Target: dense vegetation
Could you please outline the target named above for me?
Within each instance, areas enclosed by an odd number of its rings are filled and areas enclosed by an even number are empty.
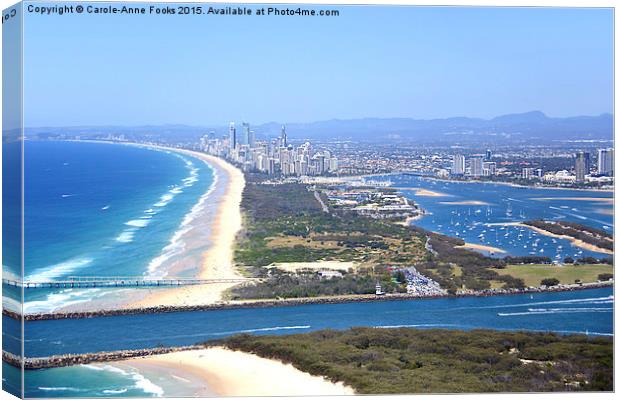
[[[235,253],[235,261],[241,265],[249,266],[248,271],[256,276],[265,276],[264,267],[277,263],[298,262],[311,262],[323,260],[353,261],[373,271],[374,266],[381,264],[388,265],[411,265],[423,258],[425,253],[423,239],[406,227],[383,221],[342,213],[324,213],[314,194],[307,186],[299,184],[289,184],[275,185],[261,184],[253,175],[248,175],[248,183],[244,191],[242,206],[246,219],[246,230],[242,235]]]
[[[289,297],[373,293],[375,283],[380,280],[386,292],[402,291],[404,285],[394,285],[392,276],[385,271],[385,266],[414,266],[423,274],[436,281],[444,288],[453,293],[462,288],[477,290],[496,288],[522,288],[539,284],[540,280],[551,276],[542,276],[533,283],[529,278],[528,265],[551,264],[551,258],[536,256],[493,258],[461,247],[464,240],[426,231],[417,227],[406,227],[387,220],[379,220],[360,216],[350,211],[330,208],[329,212],[324,212],[312,189],[305,185],[294,183],[273,185],[265,183],[261,175],[247,174],[242,204],[246,222],[235,253],[235,260],[238,265],[244,266],[247,274],[266,279],[262,284],[233,288],[229,297],[240,299],[248,298]],[[342,278],[322,279],[312,273],[296,274],[280,274],[271,268],[274,264],[325,261],[353,262],[359,267],[354,271],[347,271]],[[613,246],[613,242],[601,236],[606,232],[579,226],[580,232],[591,240],[602,240]],[[593,264],[610,261],[584,258],[573,262],[577,264]],[[577,230],[577,224],[563,222],[562,229]],[[524,264],[523,271],[506,267]],[[584,279],[578,275],[571,282]]]
[[[269,269],[269,278],[259,285],[247,285],[233,289],[230,296],[232,300],[248,298],[256,299],[291,298],[344,295],[351,294],[374,294],[376,289],[376,283],[380,281],[383,292],[388,293],[405,292],[405,288],[393,280],[390,273],[378,267],[371,274],[368,270],[358,274],[349,273],[342,271],[344,277],[320,278],[315,271],[303,271],[296,274],[284,273],[275,268]]]
[[[594,390],[613,391],[613,341],[608,338],[592,338],[581,335],[564,336],[548,333],[505,332],[485,330],[470,331],[397,329],[354,328],[346,331],[326,330],[303,334],[280,336],[236,336],[218,341],[233,349],[244,351],[290,363],[300,370],[316,375],[325,376],[333,381],[341,381],[363,394],[413,393],[547,391]]]
[[[564,235],[569,236],[600,248],[613,251],[613,236],[603,230],[593,228],[583,225],[567,221],[557,222],[550,222],[542,220],[526,221],[525,224],[542,229],[551,233],[559,235]]]
[[[489,257],[477,252],[458,247],[465,243],[462,239],[449,237],[444,235],[426,231],[418,227],[411,227],[411,229],[427,236],[429,249],[426,262],[417,264],[416,267],[419,271],[437,281],[443,287],[452,293],[463,287],[475,290],[491,289],[491,283],[495,282],[503,288],[521,288],[525,287],[523,280],[515,278],[507,274],[501,274],[497,271],[506,267],[506,261],[502,259]]]

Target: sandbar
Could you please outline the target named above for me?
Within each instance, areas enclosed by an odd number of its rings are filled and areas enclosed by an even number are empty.
[[[555,238],[564,239],[570,241],[572,245],[590,251],[612,255],[613,251],[607,249],[601,248],[570,236],[566,235],[561,235],[553,233],[537,227],[518,222],[510,222],[508,223],[498,223],[492,225],[498,225],[515,226],[527,228],[536,232],[540,234]]]
[[[456,246],[458,248],[476,250],[488,252],[499,253],[506,253],[506,251],[502,249],[495,247],[485,245],[470,243],[465,243],[464,245]]]
[[[473,200],[466,200],[464,201],[451,201],[453,202],[447,201],[439,202],[439,204],[450,205],[463,205],[482,206],[486,206],[491,204],[483,201]]]

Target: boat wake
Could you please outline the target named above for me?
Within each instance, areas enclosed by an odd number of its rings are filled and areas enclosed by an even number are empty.
[[[588,313],[609,312],[613,312],[613,308],[556,308],[552,309],[528,309],[528,311],[519,312],[503,313],[498,313],[497,315],[502,317],[511,316],[539,315],[548,314],[578,313]]]

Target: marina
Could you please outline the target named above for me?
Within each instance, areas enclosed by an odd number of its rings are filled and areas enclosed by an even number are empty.
[[[484,245],[501,249],[506,253],[488,251],[483,253],[490,256],[501,257],[506,255],[515,256],[547,256],[555,263],[562,263],[566,257],[577,259],[585,257],[605,258],[609,255],[574,246],[569,240],[549,237],[517,224],[524,221],[542,219],[552,221],[571,221],[607,231],[613,233],[613,216],[606,212],[613,209],[613,192],[560,189],[546,189],[531,187],[521,187],[490,183],[445,181],[403,174],[385,176],[393,183],[393,187],[399,190],[425,210],[423,217],[413,223],[417,226],[446,235],[462,239],[468,243]],[[445,194],[443,197],[418,196],[412,187]],[[488,205],[466,205],[477,203],[482,200]]]

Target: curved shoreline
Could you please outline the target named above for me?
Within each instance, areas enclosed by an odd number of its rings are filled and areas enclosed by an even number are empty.
[[[590,251],[609,255],[613,255],[613,251],[599,247],[567,235],[561,235],[553,233],[535,226],[534,226],[519,222],[513,222],[511,223],[501,223],[501,225],[523,227],[531,230],[543,235],[551,237],[560,239],[564,239],[570,242],[573,246],[581,248]]]
[[[146,143],[99,141],[85,141],[83,142],[141,147],[154,150],[180,154],[189,157],[196,162],[204,162],[213,172],[213,183],[197,200],[188,213],[183,216],[177,230],[166,246],[175,246],[175,236],[180,232],[183,241],[191,243],[192,251],[200,251],[199,255],[194,255],[190,258],[174,253],[175,261],[168,259],[160,260],[160,265],[154,266],[165,276],[172,276],[176,274],[188,274],[192,277],[203,279],[234,279],[242,277],[233,266],[233,254],[236,235],[242,227],[242,219],[240,206],[245,183],[245,178],[239,169],[223,159],[197,151]],[[94,301],[59,306],[48,313],[63,312],[67,313],[96,311],[100,309],[117,308],[121,309],[166,306],[179,306],[216,303],[222,301],[224,291],[237,284],[227,283],[187,286],[172,288],[142,289],[138,291],[124,292],[117,297],[114,290]],[[146,273],[150,273],[154,262],[164,256],[165,246],[161,251],[150,262]],[[188,222],[188,217],[195,211],[197,215]]]
[[[232,279],[241,277],[234,267],[233,260],[233,254],[236,235],[242,227],[241,205],[242,193],[246,183],[242,172],[237,168],[223,159],[210,155],[190,150],[161,147],[159,148],[178,152],[198,159],[210,165],[218,176],[217,184],[225,185],[223,193],[214,200],[216,210],[212,218],[208,216],[202,216],[204,225],[208,225],[210,229],[209,240],[211,244],[207,250],[201,255],[201,264],[198,269],[196,277],[203,279]],[[189,286],[171,289],[157,289],[140,299],[127,302],[121,307],[132,308],[137,308],[167,306],[182,306],[217,303],[223,299],[223,293],[228,289],[236,284],[227,283],[209,284],[210,285]]]
[[[333,382],[325,377],[308,373],[280,360],[265,357],[216,345],[194,345],[190,346],[169,347],[76,354],[57,355],[48,357],[25,358],[3,351],[2,357],[3,361],[14,367],[32,371],[43,369],[68,367],[78,365],[96,364],[126,366],[139,371],[142,376],[155,376],[168,375],[182,381],[186,387],[191,387],[195,397],[232,396],[284,396],[325,395],[355,395],[354,389],[341,382]]]
[[[75,319],[148,314],[156,314],[178,312],[196,312],[241,309],[283,307],[317,304],[337,304],[361,302],[421,300],[445,298],[470,297],[485,297],[550,292],[561,292],[594,289],[613,286],[613,281],[586,283],[579,285],[564,285],[550,288],[516,289],[505,290],[499,289],[469,293],[449,294],[430,296],[419,296],[402,293],[396,294],[386,294],[378,296],[373,294],[363,295],[352,295],[332,297],[301,298],[277,300],[257,300],[232,303],[222,303],[195,305],[169,306],[162,305],[151,307],[112,309],[92,311],[60,312],[50,313],[23,314],[24,321],[33,321],[67,319]],[[9,310],[3,309],[3,314],[14,319],[21,320],[23,315]]]

